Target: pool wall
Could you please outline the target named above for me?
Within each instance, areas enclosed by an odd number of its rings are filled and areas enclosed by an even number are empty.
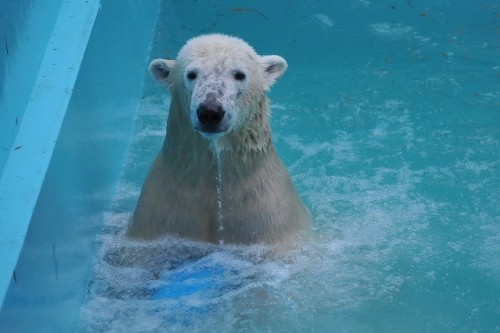
[[[31,94],[58,15],[61,1],[52,1],[48,3],[37,1],[25,0],[27,1],[4,1],[0,3],[0,29],[2,46],[0,50],[0,113],[1,117],[0,126],[0,170],[2,170],[8,157]]]
[[[11,44],[8,56],[3,58],[0,97],[2,128],[0,133],[2,153],[0,161],[0,302],[0,332],[25,332],[30,327],[39,327],[39,332],[74,331],[90,277],[91,263],[97,230],[102,227],[102,215],[113,195],[127,148],[142,90],[142,86],[159,5],[158,1],[76,1],[55,3],[48,6],[32,1],[23,2],[23,7],[7,6],[6,11],[19,12],[19,26],[7,23],[6,39],[17,40],[17,45]],[[41,36],[36,45],[27,45],[37,36]],[[61,313],[60,318],[49,318],[51,313]],[[56,23],[42,25],[44,18],[50,22]],[[10,93],[18,85],[17,94]],[[22,322],[15,318],[25,318]]]

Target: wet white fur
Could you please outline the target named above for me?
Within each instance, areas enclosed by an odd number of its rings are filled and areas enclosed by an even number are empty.
[[[304,229],[310,222],[310,215],[300,199],[285,168],[276,153],[271,141],[271,133],[269,125],[269,103],[265,94],[286,69],[286,61],[280,56],[260,56],[246,43],[238,38],[215,34],[202,36],[192,39],[182,48],[176,60],[155,59],[151,63],[149,69],[154,78],[169,88],[172,96],[165,142],[150,171],[143,188],[129,231],[130,236],[141,238],[153,238],[166,234],[172,234],[212,242],[223,240],[230,243],[255,243],[282,244],[290,241],[298,231]],[[200,125],[195,111],[200,103],[215,97],[226,113],[224,121],[228,131],[214,135],[198,132]],[[217,226],[216,177],[218,169],[221,173],[222,211],[224,230],[222,234],[217,232]],[[244,80],[234,78],[237,71],[246,75]],[[196,79],[189,78],[188,73],[196,73]]]

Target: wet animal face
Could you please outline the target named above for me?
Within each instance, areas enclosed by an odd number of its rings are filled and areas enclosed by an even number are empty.
[[[191,97],[189,111],[193,128],[197,130],[205,136],[219,135],[235,129],[243,124],[248,112],[244,97],[250,93],[251,77],[252,73],[242,64],[236,63],[230,59],[223,58],[209,63],[201,59],[188,64],[183,73],[183,78],[184,84]]]
[[[257,106],[264,94],[274,82],[285,70],[287,65],[284,59],[278,56],[258,56],[250,46],[241,40],[236,38],[222,35],[208,35],[192,39],[181,49],[177,61],[158,59],[153,61],[150,66],[150,71],[156,79],[170,86],[182,87],[187,96],[188,104],[185,111],[189,113],[192,127],[208,139],[216,138],[245,126],[252,112],[258,112]]]

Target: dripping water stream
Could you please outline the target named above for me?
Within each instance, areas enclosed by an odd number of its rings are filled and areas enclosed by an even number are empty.
[[[220,148],[217,143],[213,143],[213,148],[217,172],[216,173],[216,189],[217,211],[217,232],[219,244],[222,245],[224,244],[224,239],[223,234],[224,228],[223,224],[222,201],[222,170],[221,152]]]

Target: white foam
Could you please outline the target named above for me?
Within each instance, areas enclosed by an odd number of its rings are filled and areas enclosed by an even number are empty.
[[[278,103],[272,103],[270,106],[271,109],[274,110],[286,110],[290,108],[286,105]]]
[[[369,26],[371,31],[375,34],[384,37],[401,37],[409,35],[413,30],[412,26],[407,26],[395,23],[381,22],[383,23],[374,23]]]
[[[320,220],[318,233],[307,236],[298,243],[296,248],[282,254],[274,254],[268,247],[256,246],[245,247],[233,246],[222,247],[170,238],[147,243],[130,241],[124,238],[122,233],[112,233],[101,237],[101,258],[96,266],[93,286],[82,316],[82,332],[101,331],[113,332],[169,329],[173,331],[208,327],[215,329],[234,327],[244,313],[250,316],[262,316],[264,312],[279,313],[294,322],[311,308],[324,307],[334,308],[338,311],[356,307],[376,299],[389,299],[399,292],[407,278],[379,270],[398,252],[397,232],[403,226],[423,215],[427,206],[407,196],[414,180],[411,171],[382,168],[370,179],[321,175],[312,170],[304,176],[305,195],[313,202],[313,209]],[[151,291],[163,284],[156,278],[165,272],[172,274],[191,268],[220,267],[225,273],[211,283],[227,286],[223,292],[209,286],[210,298],[201,291],[174,299],[151,300]],[[108,212],[106,220],[107,226],[124,228],[130,214]],[[345,201],[357,208],[347,214],[340,212]],[[383,185],[386,174],[398,180],[393,185]],[[347,194],[337,193],[338,187],[351,187]],[[315,149],[334,151],[325,144]],[[384,206],[383,202],[392,202],[391,206]],[[414,230],[417,242],[418,230]]]
[[[138,198],[141,188],[138,184],[128,181],[123,181],[118,184],[116,191],[114,200],[117,201],[122,201],[124,200]]]
[[[369,2],[371,1],[365,0],[353,0],[353,3],[356,5],[361,5],[365,7],[369,7],[371,3]]]
[[[328,16],[323,14],[317,14],[313,16],[320,21],[323,27],[329,28],[333,27],[334,24],[332,19]]]

